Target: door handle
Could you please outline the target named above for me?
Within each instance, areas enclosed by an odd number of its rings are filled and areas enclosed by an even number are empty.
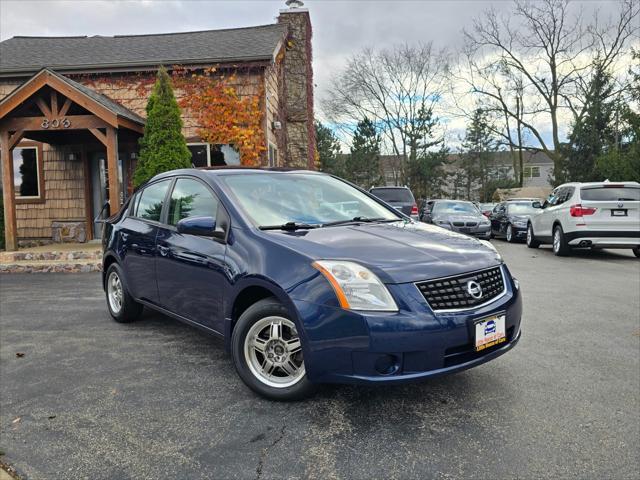
[[[158,250],[161,256],[167,256],[170,250],[169,247],[168,247],[160,245],[158,246]]]

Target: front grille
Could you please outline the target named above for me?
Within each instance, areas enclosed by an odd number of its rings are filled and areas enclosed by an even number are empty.
[[[469,227],[476,227],[478,224],[478,222],[466,222],[466,226]]]
[[[455,222],[454,220],[453,225],[458,227],[462,227],[464,226],[464,222],[456,221]]]
[[[488,269],[455,276],[436,279],[415,283],[426,300],[434,311],[445,310],[470,309],[488,302],[502,294],[505,289],[501,266]],[[476,299],[467,291],[467,284],[470,280],[478,283],[482,290],[482,296]]]

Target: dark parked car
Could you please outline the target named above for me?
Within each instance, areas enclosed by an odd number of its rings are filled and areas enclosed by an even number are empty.
[[[518,240],[522,240],[526,238],[528,221],[531,216],[537,214],[541,211],[533,205],[539,205],[539,201],[525,200],[511,200],[499,203],[494,209],[490,216],[492,235],[496,237],[504,237],[509,242],[514,242]]]
[[[387,203],[404,214],[415,220],[419,220],[419,214],[417,204],[411,190],[407,187],[373,187],[368,191],[373,195]]]
[[[423,216],[423,221],[427,223],[432,223],[446,229],[479,237],[486,239],[490,239],[490,222],[472,202],[457,200],[434,200],[427,202]]]
[[[521,297],[518,285],[492,244],[410,220],[366,192],[332,176],[315,172],[248,169],[195,170],[186,169],[160,174],[139,190],[118,214],[108,220],[104,228],[103,280],[110,314],[119,322],[133,321],[146,306],[223,338],[241,379],[256,392],[273,399],[292,399],[307,395],[316,383],[337,382],[382,384],[410,381],[462,370],[487,362],[511,349],[520,339]]]

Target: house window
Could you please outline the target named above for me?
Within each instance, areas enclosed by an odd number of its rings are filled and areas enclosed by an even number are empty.
[[[540,177],[540,167],[538,166],[527,166],[525,167],[524,168],[524,178]]]
[[[232,145],[226,144],[215,144],[196,142],[187,144],[192,156],[192,164],[195,168],[200,167],[234,165],[240,165],[240,157],[238,152],[234,149]]]
[[[15,197],[18,201],[22,200],[27,202],[38,201],[44,201],[44,191],[42,165],[42,148],[36,144],[20,144],[12,151]]]
[[[278,156],[278,151],[277,147],[270,143],[269,142],[268,155],[268,166],[273,167],[277,166]]]

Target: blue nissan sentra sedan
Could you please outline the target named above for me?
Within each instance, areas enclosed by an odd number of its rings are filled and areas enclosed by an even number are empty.
[[[159,174],[137,191],[119,213],[105,223],[103,238],[103,281],[109,312],[117,322],[129,322],[137,318],[145,306],[223,337],[241,379],[254,391],[271,399],[289,400],[307,396],[317,383],[332,382],[382,384],[412,381],[467,369],[495,358],[510,350],[520,339],[521,299],[518,283],[491,244],[431,225],[416,222],[368,193],[338,178],[317,172],[235,168],[207,170],[188,169]]]

